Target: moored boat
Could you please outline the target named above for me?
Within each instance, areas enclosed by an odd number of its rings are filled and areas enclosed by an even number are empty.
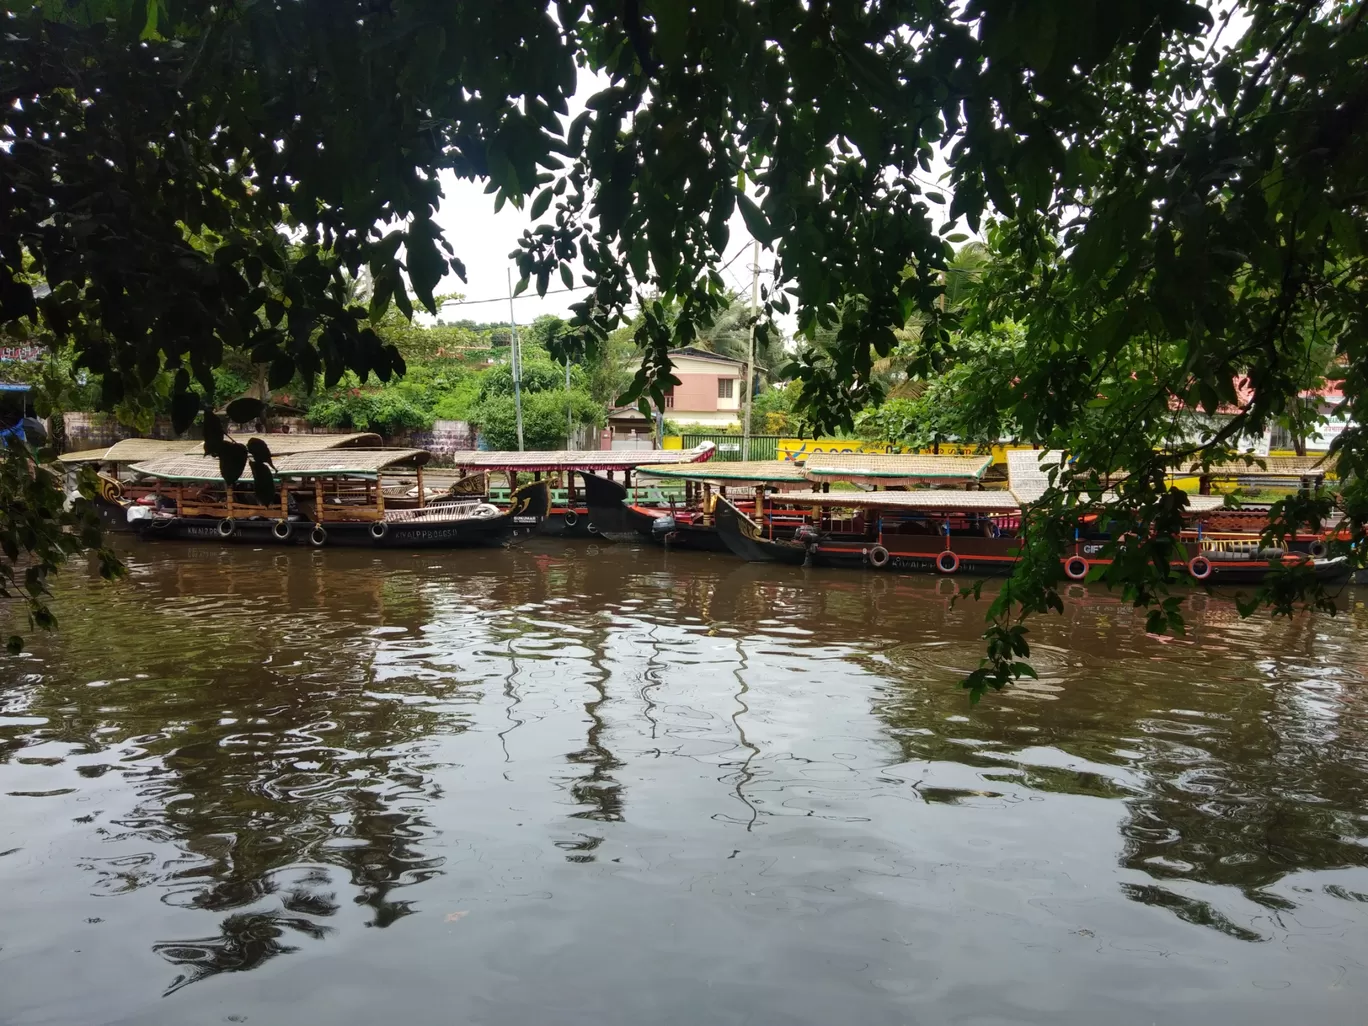
[[[127,438],[103,447],[64,453],[57,460],[70,471],[91,466],[96,472],[99,490],[93,503],[105,529],[119,531],[131,529],[126,514],[127,503],[145,499],[149,494],[149,487],[129,473],[129,468],[139,463],[203,453],[203,442],[191,439],[167,440],[163,439]],[[275,456],[345,448],[380,448],[381,437],[368,431],[340,434],[307,434],[279,433],[240,436],[236,439],[245,443],[252,437],[260,437]]]
[[[903,488],[919,484],[951,482],[976,489],[991,463],[991,456],[973,457],[851,453],[813,453],[803,464],[785,461],[713,462],[704,467],[679,467],[641,466],[637,473],[646,478],[683,482],[683,497],[666,502],[642,502],[624,487],[614,488],[603,482],[586,482],[592,505],[605,523],[616,517],[614,537],[639,538],[663,545],[714,551],[729,551],[725,541],[718,535],[715,515],[717,501],[726,497],[736,508],[763,521],[770,496],[781,501],[788,490],[829,489],[833,483],[859,484],[885,488]]]
[[[546,477],[552,489],[552,506],[541,527],[541,533],[558,537],[590,537],[603,533],[616,533],[614,527],[602,533],[593,515],[588,486],[583,490],[578,487],[577,475],[609,474],[608,482],[615,484],[610,476],[620,472],[626,482],[633,471],[645,463],[674,466],[707,462],[715,452],[714,442],[705,442],[686,450],[578,450],[518,452],[498,451],[476,451],[457,453],[451,460],[458,474],[458,488],[467,495],[483,494],[488,498],[491,474],[503,474],[510,488],[516,488],[519,476],[529,474],[536,480]],[[619,519],[615,511],[608,519],[615,525]]]
[[[988,575],[1008,573],[1019,557],[1023,508],[1043,494],[1025,474],[1015,477],[1012,491],[967,491],[937,490],[789,493],[772,498],[761,514],[746,510],[726,499],[719,500],[716,512],[718,534],[734,554],[749,560],[873,570]],[[1351,572],[1347,559],[1325,557],[1322,552],[1263,548],[1257,534],[1210,531],[1205,519],[1224,510],[1222,496],[1195,495],[1188,497],[1191,526],[1178,537],[1180,557],[1173,569],[1206,584],[1244,584],[1261,582],[1274,568],[1288,564],[1305,565],[1321,581],[1341,580]],[[1072,551],[1061,558],[1061,571],[1071,580],[1086,581],[1094,567],[1108,565],[1113,536],[1095,522],[1078,532]]]
[[[218,460],[201,455],[165,458],[135,465],[131,470],[143,480],[155,498],[154,504],[127,503],[129,522],[140,538],[154,540],[187,539],[256,544],[401,548],[451,548],[506,545],[518,534],[534,531],[549,510],[549,490],[546,481],[531,481],[514,490],[508,506],[502,509],[484,501],[445,497],[432,500],[423,485],[422,470],[431,454],[419,449],[341,450],[283,455],[273,460],[277,491],[271,505],[262,504],[246,480],[229,487],[219,473]],[[385,489],[385,478],[410,471],[416,472],[417,488]]]
[[[658,480],[682,482],[682,495],[665,500],[645,501],[632,489],[630,478],[621,483],[588,474],[583,475],[590,515],[604,537],[617,541],[644,541],[661,546],[703,551],[727,552],[726,545],[716,532],[713,513],[716,500],[730,489],[747,491],[806,484],[799,464],[777,461],[712,462],[705,467],[646,465],[637,468],[638,476]]]

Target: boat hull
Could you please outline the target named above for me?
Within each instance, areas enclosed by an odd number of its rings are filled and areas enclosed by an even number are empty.
[[[700,551],[727,552],[727,547],[713,525],[678,523],[673,531],[663,532],[655,530],[657,520],[667,512],[629,504],[627,488],[620,483],[583,472],[591,533],[612,541],[633,542],[644,541],[657,546]]]
[[[281,546],[393,548],[397,549],[502,547],[519,537],[538,531],[549,510],[549,491],[545,483],[539,482],[519,487],[508,510],[498,516],[452,520],[431,519],[385,522],[383,531],[376,532],[377,522],[336,522],[321,524],[321,534],[315,533],[318,525],[306,520],[290,522],[287,530],[278,532],[279,520],[267,518],[243,518],[230,521],[191,517],[168,517],[133,521],[132,528],[140,539],[150,541],[217,541],[224,544],[272,545]]]

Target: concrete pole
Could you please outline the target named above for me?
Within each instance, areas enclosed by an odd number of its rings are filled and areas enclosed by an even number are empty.
[[[510,343],[510,358],[515,394],[515,408],[518,451],[524,451],[524,435],[521,396],[521,372],[520,349],[514,310],[513,288],[511,278],[511,269],[506,269],[509,293],[511,338]]]
[[[742,460],[750,460],[752,396],[754,373],[756,327],[755,321],[758,317],[758,301],[760,244],[757,238],[753,245],[752,282],[751,302],[753,319],[750,330],[743,398],[743,435]]]

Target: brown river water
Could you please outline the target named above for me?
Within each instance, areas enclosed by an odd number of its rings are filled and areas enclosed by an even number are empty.
[[[950,603],[951,581],[740,564],[724,556],[540,541],[509,551],[429,553],[226,549],[170,544],[129,549],[130,579],[112,585],[73,567],[57,584],[61,628],[20,657],[0,656],[0,1024],[594,1024],[1202,1024],[1354,1024],[1368,1018],[1368,588],[1345,592],[1346,614],[1242,621],[1225,598],[1192,599],[1187,639],[1157,640],[1116,600],[1076,589],[1064,612],[1032,627],[1040,680],[970,706],[955,682],[978,658],[982,607]]]

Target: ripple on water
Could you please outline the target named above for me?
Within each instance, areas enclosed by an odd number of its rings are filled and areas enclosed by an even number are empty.
[[[971,707],[956,684],[981,658],[981,607],[951,601],[954,582],[737,564],[723,557],[603,544],[594,552],[559,544],[484,553],[275,552],[191,547],[137,549],[131,586],[112,587],[64,573],[57,599],[82,611],[0,668],[0,890],[0,983],[16,1021],[189,1021],[222,1012],[263,1023],[306,992],[319,1017],[344,1024],[450,1015],[456,986],[461,1013],[496,1025],[550,1018],[626,1024],[668,1018],[662,1007],[710,1021],[1198,1022],[1219,1009],[1248,1022],[1353,1021],[1368,936],[1368,761],[1362,634],[1368,616],[1245,623],[1217,599],[1190,608],[1188,637],[1165,641],[1144,635],[1142,617],[1086,588],[1070,592],[1064,614],[1031,623],[1032,658],[1039,675]]]

